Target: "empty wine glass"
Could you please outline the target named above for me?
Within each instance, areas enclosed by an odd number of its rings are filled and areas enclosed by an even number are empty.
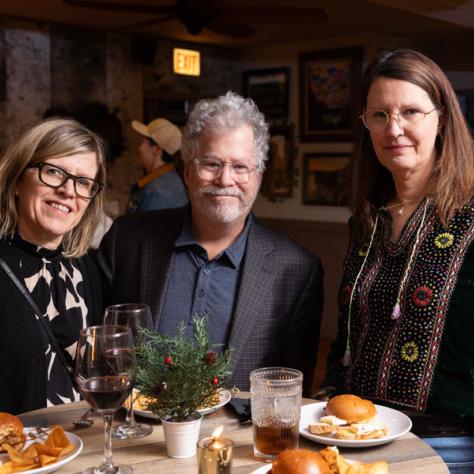
[[[145,304],[131,303],[126,304],[120,304],[107,307],[104,314],[104,324],[116,324],[126,326],[131,329],[135,342],[137,348],[140,343],[139,339],[140,333],[140,328],[153,329],[153,323],[149,306]],[[152,433],[153,429],[151,425],[136,422],[134,415],[134,397],[132,392],[129,399],[128,408],[125,423],[115,426],[112,430],[112,437],[119,439],[132,439],[144,437]]]
[[[87,402],[99,413],[103,415],[105,436],[104,449],[104,457],[100,466],[87,469],[83,474],[133,474],[133,469],[129,466],[123,465],[117,466],[112,463],[112,442],[111,435],[112,421],[114,414],[130,393],[134,385],[136,374],[136,355],[132,333],[129,327],[114,325],[105,325],[89,327],[81,330],[77,346],[76,357],[75,375],[78,387]]]

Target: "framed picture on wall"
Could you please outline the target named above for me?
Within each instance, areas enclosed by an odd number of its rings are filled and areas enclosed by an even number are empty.
[[[290,69],[286,68],[275,68],[243,71],[243,92],[244,96],[251,98],[255,101],[259,109],[269,121],[278,120],[287,120],[289,109],[289,85]]]
[[[350,153],[309,153],[304,155],[303,160],[303,203],[317,205],[344,206],[348,205],[347,184],[347,167],[349,163],[351,155]]]
[[[357,115],[360,111],[360,91],[361,69],[363,53],[362,47],[311,52],[299,55],[300,88],[299,92],[300,114],[300,142],[328,142],[353,141],[356,124]]]
[[[271,137],[270,142],[269,159],[266,165],[261,188],[261,193],[265,196],[271,199],[292,197],[293,188],[293,176],[295,155],[294,138],[294,124],[287,124],[289,125],[272,126],[270,130]]]

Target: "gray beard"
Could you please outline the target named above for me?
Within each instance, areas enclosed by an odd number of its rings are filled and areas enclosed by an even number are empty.
[[[206,215],[210,219],[215,222],[219,223],[223,223],[227,224],[232,222],[239,218],[246,210],[242,208],[240,204],[230,206],[210,205],[206,205],[202,210]]]
[[[217,223],[227,224],[236,220],[240,217],[249,213],[258,193],[258,188],[256,191],[254,196],[250,196],[247,202],[243,201],[244,193],[238,190],[235,190],[231,188],[222,188],[211,186],[207,186],[207,187],[196,190],[192,193],[193,203],[199,207],[200,211],[204,214],[211,220]],[[221,195],[230,195],[237,196],[238,200],[235,204],[213,203],[208,202],[205,197],[206,194]]]

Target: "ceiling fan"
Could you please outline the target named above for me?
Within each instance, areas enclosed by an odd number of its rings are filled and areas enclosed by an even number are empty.
[[[214,32],[235,38],[246,38],[257,31],[249,25],[322,22],[328,17],[327,11],[317,7],[238,5],[219,5],[219,0],[178,0],[172,5],[135,4],[132,0],[128,3],[124,2],[84,0],[63,0],[63,3],[74,6],[107,11],[118,11],[154,15],[158,15],[148,20],[131,25],[127,25],[127,29],[144,27],[161,22],[176,19],[180,21],[191,35],[199,35],[205,28]]]

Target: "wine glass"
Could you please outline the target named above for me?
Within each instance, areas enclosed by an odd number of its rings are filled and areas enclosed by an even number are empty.
[[[126,326],[131,329],[135,342],[137,348],[140,344],[140,328],[145,328],[153,331],[153,323],[149,306],[145,304],[131,303],[108,306],[105,310],[104,317],[104,324],[116,324]],[[119,439],[133,439],[147,436],[152,433],[153,429],[151,425],[136,422],[134,415],[134,400],[133,393],[131,393],[129,400],[126,418],[124,423],[114,427],[112,431],[112,437]]]
[[[90,406],[103,415],[105,436],[104,449],[104,457],[100,466],[87,469],[82,474],[133,474],[133,469],[129,466],[123,465],[117,466],[112,463],[112,444],[111,433],[113,416],[132,390],[136,375],[136,353],[131,329],[125,326],[111,325],[89,327],[81,330],[76,351],[75,377],[79,390]]]

